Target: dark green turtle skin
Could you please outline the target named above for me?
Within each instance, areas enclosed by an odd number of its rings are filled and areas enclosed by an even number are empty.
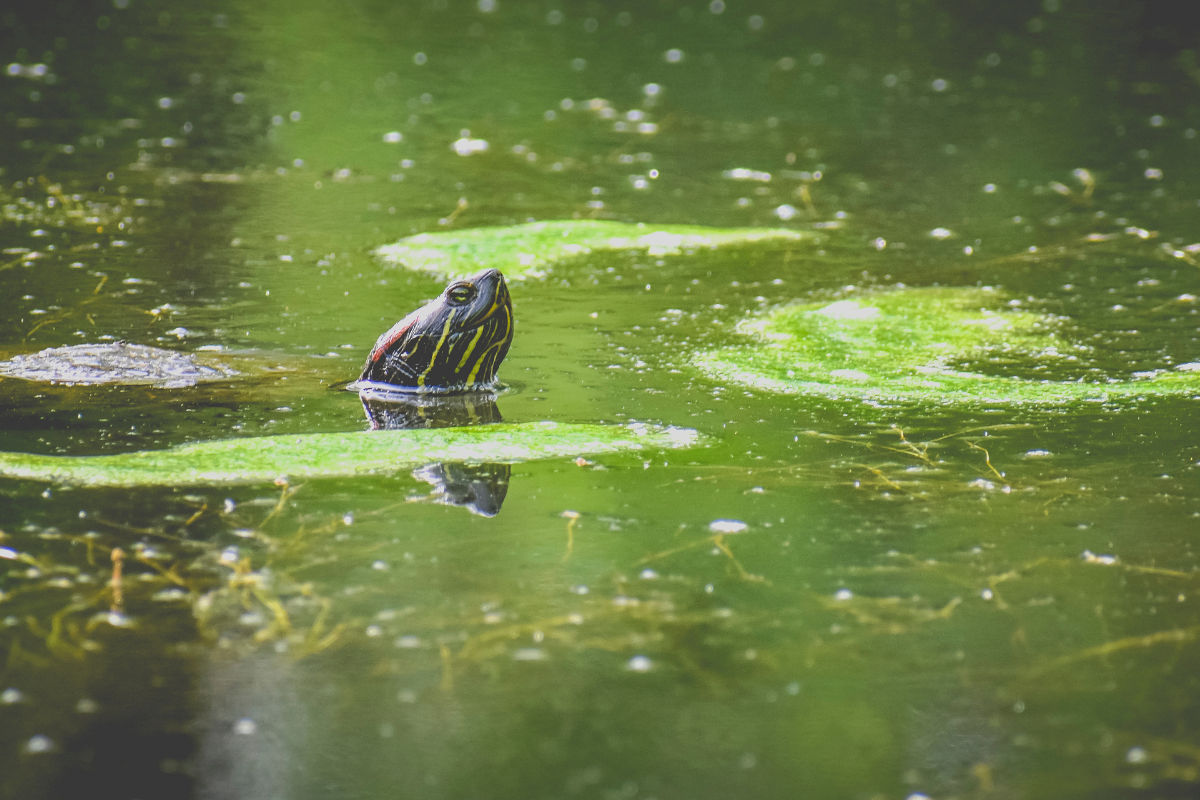
[[[511,298],[502,274],[497,269],[486,269],[466,279],[451,283],[438,298],[405,317],[380,337],[371,351],[359,379],[357,388],[444,394],[488,390],[495,385],[497,369],[509,350],[513,335],[513,316]]]

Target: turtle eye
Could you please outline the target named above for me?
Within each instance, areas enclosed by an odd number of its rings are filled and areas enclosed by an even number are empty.
[[[470,302],[476,295],[476,289],[470,284],[463,283],[451,286],[446,291],[446,296],[451,303],[458,305],[462,305]]]

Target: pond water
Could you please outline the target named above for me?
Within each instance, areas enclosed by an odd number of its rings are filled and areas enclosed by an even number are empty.
[[[0,379],[0,451],[55,455],[117,454],[227,438],[366,430],[361,402],[335,385],[355,378],[376,336],[443,288],[442,279],[385,263],[372,251],[407,236],[562,219],[794,229],[804,237],[697,253],[597,252],[511,284],[517,328],[497,406],[505,422],[650,423],[698,430],[698,446],[480,467],[440,464],[396,474],[217,486],[82,488],[0,478],[0,797],[267,798],[1185,797],[1200,791],[1200,442],[1200,396],[1137,394],[1054,405],[887,401],[775,392],[697,369],[698,354],[751,343],[741,324],[788,303],[830,303],[903,287],[988,287],[1009,306],[1061,319],[1062,352],[1018,350],[962,368],[1032,380],[1117,382],[1199,361],[1200,63],[1180,43],[1195,38],[1196,21],[1165,3],[699,2],[620,3],[507,0],[308,3],[69,0],[0,9],[0,356],[119,340],[257,363],[245,377],[188,387],[52,385]],[[508,485],[494,516],[448,502],[436,489],[461,472]]]

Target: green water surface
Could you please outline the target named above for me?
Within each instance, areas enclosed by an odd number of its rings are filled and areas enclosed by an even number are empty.
[[[505,469],[507,495],[494,518],[451,503],[434,478],[476,460],[451,441],[430,464],[370,474],[333,458],[296,479],[270,480],[270,453],[246,442],[246,483],[171,482],[119,487],[0,477],[0,798],[232,798],[1061,798],[1190,797],[1200,792],[1200,396],[1176,368],[1200,361],[1200,92],[1195,21],[1165,3],[780,1],[348,0],[342,2],[74,0],[0,6],[0,356],[117,339],[235,361],[243,377],[189,388],[52,386],[0,379],[0,450],[48,468],[159,450],[166,462],[254,436],[370,436],[360,400],[335,386],[355,378],[378,334],[439,291],[458,263],[404,264],[397,241],[550,221],[597,221],[591,231],[666,231],[644,246],[525,250],[505,240],[517,323],[497,405],[506,423],[687,428],[704,446],[622,451],[552,446]],[[1040,326],[1036,345],[985,336],[988,349],[936,362],[954,371],[953,392],[795,392],[766,332],[787,315],[902,294],[998,298],[991,312]],[[829,385],[943,346],[937,325],[892,328],[784,350]],[[727,248],[668,239],[675,225],[764,231]],[[971,396],[971,374],[987,386],[1052,387],[1015,403]],[[712,365],[733,352],[774,373],[776,384]],[[462,273],[490,264],[487,248],[471,244]],[[1109,383],[1146,392],[1054,389]]]

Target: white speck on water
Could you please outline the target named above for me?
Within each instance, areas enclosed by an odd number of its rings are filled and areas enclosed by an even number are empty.
[[[423,65],[427,62],[427,58],[426,54],[422,52],[417,52],[413,58],[414,64],[419,65]]]
[[[365,630],[366,635],[371,638],[382,636],[383,630],[380,626],[376,625],[369,625]]]
[[[797,209],[793,206],[789,204],[782,204],[775,209],[775,213],[781,220],[786,221],[793,219],[797,213]]]
[[[537,648],[522,648],[517,650],[513,654],[514,660],[521,661],[541,661],[545,660],[549,657],[544,650]]]
[[[980,592],[980,596],[985,600],[992,600],[994,597],[994,592],[990,589],[984,589]]]
[[[1155,168],[1147,168],[1144,172],[1144,176],[1146,179],[1157,180],[1161,180],[1163,177],[1163,173],[1161,169]]]
[[[397,638],[394,643],[397,648],[406,649],[413,649],[421,647],[421,642],[420,638],[414,635],[406,635]]]
[[[587,64],[586,60],[582,58],[576,58],[571,61],[571,66],[573,70],[578,71],[582,71],[586,68]]]
[[[343,524],[348,526],[354,523],[354,516],[353,512],[347,512],[342,519]]]
[[[88,698],[81,698],[76,705],[75,710],[80,713],[95,713],[99,707],[95,701]]]
[[[48,753],[55,749],[55,744],[50,738],[44,735],[35,735],[26,741],[22,749],[25,753],[32,754]]]
[[[711,522],[708,527],[709,531],[719,534],[736,534],[744,532],[749,528],[748,524],[740,520],[724,519],[719,519]]]
[[[417,699],[417,695],[414,691],[405,689],[398,692],[397,697],[397,701],[404,703],[415,703]]]
[[[245,94],[241,92],[237,92],[232,95],[232,102],[236,104],[243,104],[246,98]]]
[[[404,139],[401,133],[397,131],[393,131],[383,134],[383,142],[391,144],[399,143]]]
[[[653,580],[659,578],[659,574],[654,570],[649,568],[645,568],[639,575],[639,578],[643,580]]]
[[[1051,451],[1038,449],[1040,450],[1033,450],[1027,451],[1023,456],[1027,458],[1038,458],[1049,457],[1053,455]]]
[[[1086,563],[1104,565],[1115,565],[1118,561],[1118,557],[1111,555],[1098,555],[1093,553],[1089,550],[1084,550],[1080,557]]]
[[[997,189],[996,185],[992,183],[987,183],[983,188],[984,193],[995,193]]]
[[[24,694],[17,688],[11,687],[0,693],[0,704],[11,705],[24,701]]]
[[[734,168],[723,172],[722,174],[726,179],[755,181],[764,182],[770,182],[772,178],[771,173],[764,171],[754,170],[746,168]]]
[[[452,143],[451,148],[460,156],[469,156],[478,153],[486,152],[489,148],[489,144],[486,140],[475,138],[469,138],[464,136]]]
[[[757,763],[757,759],[755,755],[751,753],[747,753],[740,758],[739,763],[742,769],[753,769]]]
[[[258,729],[255,720],[248,718],[243,718],[234,723],[233,729],[234,733],[240,735],[252,735],[256,733]]]
[[[16,560],[20,557],[17,551],[10,548],[0,548],[0,558],[12,560]]]
[[[497,8],[497,4],[496,0],[478,0],[477,7],[480,12],[485,13],[493,13]]]
[[[381,560],[377,560],[372,563],[372,569],[379,571],[386,571],[390,569],[389,564],[385,561]]]
[[[664,59],[669,63],[678,63],[682,61],[684,57],[684,54],[682,50],[677,48],[668,49],[664,54]]]
[[[1144,748],[1135,746],[1129,749],[1126,754],[1126,762],[1133,764],[1138,764],[1145,763],[1148,759],[1148,753]]]
[[[662,92],[662,87],[656,83],[649,83],[643,86],[643,94],[648,97],[656,97]]]
[[[653,666],[652,660],[648,657],[643,655],[638,655],[631,658],[626,665],[626,669],[630,671],[642,673],[650,671]]]
[[[712,0],[709,5],[709,12],[715,15],[719,15],[725,11],[726,7],[724,0]]]
[[[938,240],[943,240],[953,236],[952,231],[943,227],[939,227],[929,231],[929,236]]]
[[[161,97],[158,101],[158,105],[160,109],[170,109],[174,103],[173,99],[169,97]]]
[[[1154,115],[1149,118],[1149,124],[1153,127],[1161,127],[1164,123],[1164,117],[1161,115]]]
[[[921,793],[912,793],[905,798],[905,800],[933,800],[928,796]]]
[[[834,598],[839,601],[845,601],[853,598],[853,591],[844,588],[839,590],[834,594]]]
[[[751,15],[746,22],[750,30],[757,31],[762,30],[764,23],[764,18],[760,15]]]
[[[943,92],[948,88],[948,84],[946,80],[938,78],[934,80],[931,84],[932,89],[937,92]]]

